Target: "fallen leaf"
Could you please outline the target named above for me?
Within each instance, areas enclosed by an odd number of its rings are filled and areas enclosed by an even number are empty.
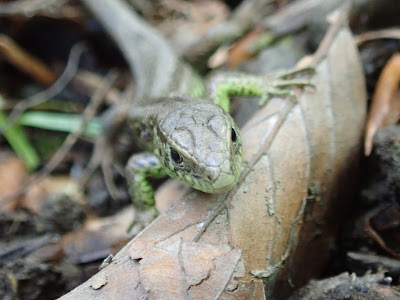
[[[58,193],[64,193],[70,196],[74,199],[80,200],[84,198],[83,197],[78,181],[75,180],[68,176],[48,176],[38,183],[30,187],[25,194],[24,198],[21,201],[20,206],[31,211],[35,213],[39,213],[42,204],[45,199],[49,194]]]
[[[99,276],[93,277],[90,282],[92,288],[95,290],[99,289],[107,284],[107,278],[105,273],[100,273]]]
[[[398,88],[400,80],[400,53],[396,53],[391,57],[382,71],[376,86],[366,124],[366,131],[364,145],[364,153],[367,157],[371,153],[373,136],[378,129],[396,123],[400,117],[400,98],[398,94]]]
[[[177,180],[168,180],[157,189],[155,194],[156,206],[158,212],[163,213],[175,203],[176,203],[178,199],[181,199],[184,195],[190,189],[188,185],[181,182]]]
[[[260,49],[255,49],[255,44],[259,43],[262,38],[263,38],[264,30],[263,28],[256,28],[244,36],[244,37],[234,44],[230,51],[226,62],[228,67],[233,69],[245,61],[249,59],[255,55]]]
[[[358,166],[361,149],[366,107],[366,94],[363,74],[355,44],[343,18],[331,27],[315,59],[316,72],[312,79],[316,89],[296,90],[297,101],[281,98],[273,98],[253,116],[241,130],[243,145],[243,170],[237,185],[228,193],[217,195],[191,191],[160,216],[116,255],[112,263],[102,270],[108,274],[108,285],[95,293],[84,283],[61,299],[70,299],[102,297],[107,298],[143,298],[168,293],[165,298],[182,299],[201,299],[208,298],[235,299],[239,295],[245,299],[251,299],[255,294],[260,299],[278,296],[282,298],[309,279],[321,273],[329,258],[329,254],[344,211],[356,191]],[[213,267],[220,271],[213,273]],[[206,290],[204,283],[210,284]],[[190,267],[185,264],[191,260]]]
[[[144,288],[149,292],[148,296],[152,299],[171,299],[175,298],[180,299],[190,298],[199,299],[205,296],[212,299],[217,299],[219,295],[223,292],[235,271],[241,255],[240,250],[234,250],[227,246],[219,246],[207,244],[186,242],[181,239],[172,243],[167,242],[162,244],[158,244],[152,247],[148,247],[143,256],[139,261],[139,268],[141,280]],[[133,253],[136,253],[136,245],[134,242],[131,246]]]
[[[26,175],[27,175],[25,166],[23,161],[15,157],[9,157],[0,161],[0,183],[1,181],[0,190],[0,200],[14,193],[17,189],[23,185]],[[19,197],[15,197],[14,199],[1,206],[1,210],[14,210],[18,204],[17,199],[18,201]]]
[[[121,249],[121,241],[127,242],[132,236],[127,233],[127,230],[132,222],[134,214],[133,207],[131,206],[112,216],[101,218],[92,218],[87,221],[81,229],[68,233],[62,237],[62,247],[64,252],[68,259],[76,263],[88,263],[103,259],[112,253]]]

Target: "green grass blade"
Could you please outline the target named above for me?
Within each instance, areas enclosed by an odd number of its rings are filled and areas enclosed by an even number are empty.
[[[36,168],[40,163],[40,159],[37,153],[34,148],[29,141],[22,128],[17,124],[12,125],[9,129],[2,133],[12,148],[15,152],[24,162],[28,170],[32,170]],[[0,95],[0,129],[7,128],[8,124],[8,120],[6,115],[1,109],[3,99]]]
[[[49,112],[37,111],[25,112],[27,113],[22,114],[18,121],[21,125],[40,128],[55,131],[70,132],[74,132],[78,127],[81,120],[81,115]],[[83,133],[84,135],[91,136],[97,136],[101,133],[102,129],[101,123],[98,118],[93,118],[87,125]]]

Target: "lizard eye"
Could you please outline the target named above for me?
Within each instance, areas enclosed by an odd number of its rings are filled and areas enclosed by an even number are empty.
[[[174,148],[170,148],[170,154],[172,159],[175,163],[180,164],[183,162],[183,158],[181,156]]]
[[[150,141],[151,141],[151,136],[149,132],[145,130],[142,130],[140,133],[140,138],[147,142]]]
[[[232,127],[231,132],[231,138],[232,142],[236,142],[237,140],[237,136],[236,132]]]

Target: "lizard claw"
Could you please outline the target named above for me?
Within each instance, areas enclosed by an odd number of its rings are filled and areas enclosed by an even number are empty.
[[[294,99],[296,95],[294,90],[290,89],[290,87],[299,87],[303,88],[308,86],[309,87],[315,88],[315,86],[310,79],[298,78],[291,78],[291,77],[304,72],[315,72],[315,69],[312,67],[305,67],[291,70],[286,72],[281,72],[273,75],[272,78],[269,76],[265,78],[266,86],[265,90],[259,102],[260,107],[261,106],[266,104],[268,100],[274,97],[288,97]]]

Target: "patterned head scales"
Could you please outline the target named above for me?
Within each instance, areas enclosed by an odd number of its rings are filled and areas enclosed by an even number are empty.
[[[237,181],[240,173],[241,153],[241,140],[238,129],[230,115],[218,106],[207,102],[202,102],[195,105],[183,103],[172,113],[165,115],[160,121],[157,134],[164,140],[162,148],[155,151],[160,160],[169,171],[169,175],[184,181],[193,187],[205,192],[218,193],[228,191]]]

